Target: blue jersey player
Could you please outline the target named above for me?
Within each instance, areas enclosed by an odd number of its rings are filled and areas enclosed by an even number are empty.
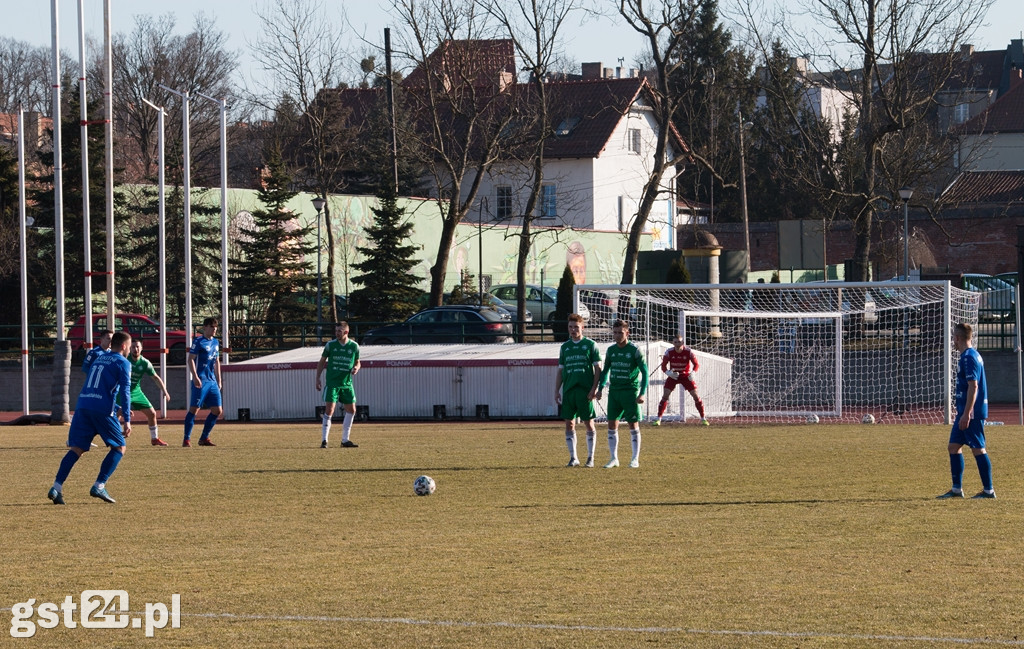
[[[125,451],[125,439],[131,432],[130,391],[131,367],[125,355],[131,343],[130,335],[120,331],[112,336],[110,351],[96,356],[89,368],[83,388],[78,398],[68,436],[68,450],[61,462],[54,483],[47,496],[54,504],[65,505],[62,486],[75,464],[84,453],[89,451],[94,438],[97,434],[110,449],[102,462],[98,476],[89,494],[111,504],[115,502],[104,487],[118,465]],[[116,410],[119,406],[124,418],[123,432]]]
[[[190,393],[190,406],[184,420],[184,432],[183,447],[191,447],[191,435],[195,422],[196,414],[200,408],[209,409],[210,413],[206,418],[199,442],[199,446],[216,446],[209,438],[217,419],[222,412],[221,389],[221,371],[219,357],[219,341],[214,337],[219,323],[216,318],[208,317],[203,321],[203,334],[195,338],[187,356],[187,363],[192,382]]]
[[[983,490],[973,497],[979,499],[996,498],[992,478],[992,466],[987,453],[984,431],[984,423],[988,416],[987,387],[983,360],[972,344],[973,329],[970,324],[960,323],[954,327],[953,342],[960,355],[957,368],[955,397],[956,415],[950,435],[948,447],[952,476],[952,489],[937,498],[963,498],[962,481],[965,465],[962,448],[965,444],[971,448],[980,474]]]
[[[88,352],[83,360],[82,367],[83,372],[88,373],[90,366],[97,357],[107,352],[111,346],[111,339],[114,332],[107,330],[103,330],[99,332],[99,336],[97,344]]]

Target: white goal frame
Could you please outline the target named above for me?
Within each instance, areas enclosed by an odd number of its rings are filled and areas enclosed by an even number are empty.
[[[610,340],[610,323],[622,312],[630,326],[630,338],[639,345],[665,341],[679,333],[695,351],[732,360],[727,397],[734,403],[708,413],[708,417],[736,417],[751,420],[789,422],[815,417],[825,421],[860,422],[868,413],[881,423],[952,423],[954,379],[958,355],[952,345],[951,332],[955,322],[978,323],[978,294],[951,287],[947,281],[917,282],[820,282],[793,284],[712,284],[576,285],[573,304],[593,304],[597,297],[613,296],[613,312],[597,313],[591,305],[587,335],[599,341]],[[648,401],[657,401],[663,379],[649,357],[650,383]],[[697,372],[698,391],[705,402],[716,399]],[[689,397],[682,390],[672,401],[682,406]]]

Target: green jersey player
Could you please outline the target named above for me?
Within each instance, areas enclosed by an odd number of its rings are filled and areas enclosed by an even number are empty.
[[[642,353],[628,338],[629,327],[623,320],[616,320],[613,325],[613,337],[616,343],[608,349],[596,397],[600,400],[605,384],[609,384],[609,394],[607,410],[608,424],[608,440],[611,458],[604,468],[611,468],[619,466],[617,455],[619,419],[623,419],[630,424],[632,447],[632,458],[629,467],[638,469],[641,438],[639,425],[640,415],[639,404],[643,404],[648,380],[648,370]]]
[[[158,431],[156,410],[141,389],[141,380],[147,376],[152,376],[162,392],[162,397],[166,400],[171,399],[164,383],[157,374],[151,362],[142,355],[143,345],[141,339],[134,339],[131,344],[130,351],[128,358],[131,368],[130,391],[131,406],[133,411],[142,411],[146,417],[151,435],[151,445],[156,446],[168,446],[159,437]]]
[[[343,321],[335,325],[336,338],[326,345],[317,366],[316,377],[316,390],[322,391],[325,408],[322,420],[322,439],[321,448],[328,448],[328,436],[335,407],[338,400],[343,404],[344,412],[342,439],[341,446],[349,449],[359,446],[350,440],[351,427],[356,413],[356,397],[352,381],[353,376],[360,370],[359,347],[355,341],[349,339],[349,324]],[[321,384],[321,376],[326,367],[326,385]]]
[[[594,422],[595,413],[593,401],[596,395],[601,369],[600,354],[594,341],[583,336],[584,322],[579,314],[571,314],[568,318],[568,331],[571,339],[563,343],[560,349],[558,369],[556,376],[556,402],[560,407],[560,416],[565,422],[565,439],[570,452],[568,467],[580,466],[576,451],[575,421],[577,417],[583,422],[586,429],[588,455],[585,467],[594,467],[593,461],[596,433]]]

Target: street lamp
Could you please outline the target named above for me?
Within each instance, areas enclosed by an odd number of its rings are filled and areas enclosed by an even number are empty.
[[[744,229],[744,239],[746,255],[745,271],[749,274],[751,270],[751,262],[750,258],[751,254],[746,183],[745,152],[744,137],[744,131],[752,128],[753,124],[750,122],[743,123],[743,119],[742,112],[739,112],[739,126],[740,172],[741,204]]]
[[[912,197],[914,189],[908,187],[904,187],[898,190],[899,195],[904,204],[904,230],[903,234],[904,240],[904,281],[909,281],[909,239],[908,216],[908,207],[909,201]]]
[[[324,198],[318,196],[311,201],[317,213],[317,290],[316,294],[317,314],[317,326],[318,342],[322,342],[322,299],[321,288],[322,284],[321,263],[321,213],[326,203]]]

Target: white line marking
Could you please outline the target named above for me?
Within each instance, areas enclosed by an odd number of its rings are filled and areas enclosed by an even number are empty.
[[[543,630],[661,634],[796,638],[819,638],[845,640],[863,640],[879,642],[919,642],[937,644],[970,644],[1000,646],[1024,646],[1024,640],[1010,639],[942,637],[926,636],[865,634],[849,634],[811,631],[803,632],[792,632],[765,630],[703,629],[676,627],[632,627],[508,622],[500,621],[485,622],[417,619],[390,617],[350,617],[295,615],[275,615],[220,613],[182,613],[180,617],[233,620],[320,622],[343,623],[394,624],[401,625],[475,628],[501,628]],[[143,614],[143,611],[129,611],[128,614]],[[12,612],[12,608],[0,608],[4,612]]]
[[[408,618],[374,617],[351,617],[284,615],[280,616],[249,614],[215,613],[195,614],[181,613],[181,617],[196,617],[212,619],[229,619],[283,621],[311,621],[353,623],[396,624],[416,626],[429,626],[475,628],[501,628],[572,631],[636,633],[768,637],[801,638],[821,638],[849,640],[890,641],[1007,646],[1024,646],[1024,640],[1008,639],[940,637],[900,635],[852,634],[821,632],[791,632],[764,630],[718,630],[675,627],[631,627],[505,622],[501,621],[485,622],[441,620],[427,620]]]

